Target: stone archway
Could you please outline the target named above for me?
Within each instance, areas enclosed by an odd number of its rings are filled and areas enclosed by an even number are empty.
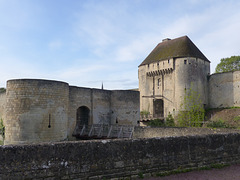
[[[89,108],[85,106],[82,106],[77,109],[76,119],[76,123],[77,127],[79,127],[85,125],[89,125],[90,110]]]

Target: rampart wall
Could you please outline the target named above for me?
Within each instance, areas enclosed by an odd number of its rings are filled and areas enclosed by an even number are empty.
[[[240,106],[240,71],[235,71],[233,72],[221,73],[213,74],[210,76],[209,83],[209,103],[211,108],[218,108],[227,107]]]
[[[117,140],[103,140],[87,141],[71,142],[51,143],[31,145],[0,146],[0,179],[31,179],[104,179],[128,177],[137,178],[140,173],[146,175],[153,175],[159,172],[168,171],[180,168],[192,168],[211,165],[218,163],[224,163],[231,164],[240,162],[240,134],[233,133],[231,134],[215,134],[196,136],[168,137],[164,138],[135,139]]]
[[[7,81],[7,90],[5,94],[3,93],[0,94],[0,116],[4,115],[4,123],[6,127],[4,144],[19,144],[55,141],[74,140],[73,135],[76,129],[80,129],[83,124],[87,125],[98,124],[120,124],[137,125],[137,121],[139,120],[139,91],[133,91],[123,90],[114,91],[99,89],[95,89],[71,86],[67,83],[58,81],[31,79],[17,79]]]
[[[111,116],[111,124],[115,124],[116,123],[120,125],[137,125],[137,121],[139,120],[140,116],[140,111],[139,107],[140,101],[139,96],[139,92],[135,91],[113,90],[111,94],[111,111],[112,109]],[[134,119],[136,121],[131,121]]]

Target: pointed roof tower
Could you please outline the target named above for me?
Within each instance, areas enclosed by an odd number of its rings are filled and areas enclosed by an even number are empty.
[[[189,36],[183,36],[172,40],[168,38],[165,39],[155,47],[152,51],[146,58],[139,66],[140,66],[168,59],[173,58],[189,57],[193,57],[200,58],[206,61],[210,62],[205,56],[197,47],[188,37]]]

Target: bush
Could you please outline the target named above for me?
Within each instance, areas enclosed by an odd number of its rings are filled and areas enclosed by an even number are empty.
[[[167,119],[166,117],[166,121],[163,120],[165,119],[157,119],[151,120],[149,123],[148,121],[148,126],[159,127],[173,127],[175,126],[174,119],[172,115],[172,114],[169,113]]]
[[[148,126],[159,127],[165,127],[164,120],[157,119],[153,119],[155,120],[152,120],[148,122]]]
[[[141,117],[149,117],[147,116],[151,113],[145,110],[144,110],[140,112]]]
[[[3,121],[4,120],[0,119],[0,133],[4,139],[5,136],[5,127],[3,123]]]
[[[204,120],[205,114],[205,110],[204,110],[200,95],[195,91],[193,89],[193,85],[192,83],[190,89],[186,90],[185,91],[185,95],[183,99],[183,103],[181,104],[181,108],[182,110],[178,113],[177,117],[177,121],[179,126],[188,127],[201,127]]]
[[[165,126],[168,127],[174,127],[175,126],[174,119],[172,115],[171,113],[170,115],[170,111],[167,118],[166,117]]]
[[[226,122],[225,123],[223,119],[219,119],[215,121],[209,121],[206,125],[208,126],[206,127],[215,128],[229,128],[229,126]]]

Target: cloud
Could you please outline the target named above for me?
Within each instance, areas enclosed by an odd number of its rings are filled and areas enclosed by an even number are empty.
[[[139,61],[139,58],[146,56],[150,53],[149,50],[151,50],[156,44],[156,37],[154,35],[150,35],[146,33],[146,35],[145,36],[141,36],[139,39],[135,40],[131,40],[127,43],[129,44],[125,44],[116,49],[114,57],[116,57],[116,61],[124,62],[135,61]]]
[[[59,40],[54,40],[56,41],[51,41],[48,45],[48,46],[51,50],[55,50],[60,49],[63,45],[63,43]]]

